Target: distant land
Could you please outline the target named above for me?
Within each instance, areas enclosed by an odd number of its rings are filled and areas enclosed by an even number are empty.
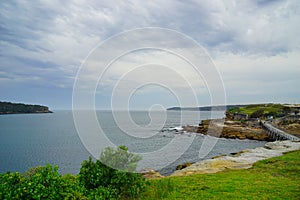
[[[34,105],[19,103],[5,102],[1,102],[0,100],[0,114],[18,114],[35,113],[52,113],[47,106],[38,105]]]
[[[219,105],[217,106],[211,106],[195,107],[172,107],[167,109],[167,110],[176,111],[180,110],[191,111],[221,111],[228,110],[234,108],[243,107],[247,105]]]

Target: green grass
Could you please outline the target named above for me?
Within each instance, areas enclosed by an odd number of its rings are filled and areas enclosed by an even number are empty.
[[[237,112],[246,114],[250,115],[256,111],[261,109],[264,110],[264,114],[271,113],[282,113],[283,108],[284,106],[280,104],[252,104],[254,105],[250,105],[243,107],[230,109],[229,112]]]
[[[284,155],[284,156],[273,158],[255,163],[251,169],[245,170],[228,170],[220,173],[212,174],[201,174],[182,177],[176,177],[153,180],[148,180],[149,184],[146,189],[146,192],[142,195],[141,199],[273,199],[300,199],[300,151],[296,151]]]

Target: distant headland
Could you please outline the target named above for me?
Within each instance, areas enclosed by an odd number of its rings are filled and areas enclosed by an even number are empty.
[[[0,115],[3,114],[17,114],[42,113],[52,113],[47,106],[38,105],[34,105],[19,103],[5,102],[1,102],[0,100]]]
[[[167,109],[167,110],[174,111],[182,110],[187,111],[221,111],[228,110],[233,108],[237,108],[242,107],[247,105],[219,105],[217,106],[211,106],[195,107],[172,107]]]

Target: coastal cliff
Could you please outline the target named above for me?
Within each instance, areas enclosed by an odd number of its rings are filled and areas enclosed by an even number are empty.
[[[52,113],[47,106],[37,105],[33,105],[20,103],[2,102],[0,100],[0,114],[18,114],[35,113]]]

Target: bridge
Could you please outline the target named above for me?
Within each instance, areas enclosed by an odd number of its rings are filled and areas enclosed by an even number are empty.
[[[261,124],[262,128],[266,131],[269,136],[276,140],[286,140],[299,141],[300,139],[300,138],[299,138],[295,136],[285,132],[275,127],[270,123],[266,121],[262,121]]]

